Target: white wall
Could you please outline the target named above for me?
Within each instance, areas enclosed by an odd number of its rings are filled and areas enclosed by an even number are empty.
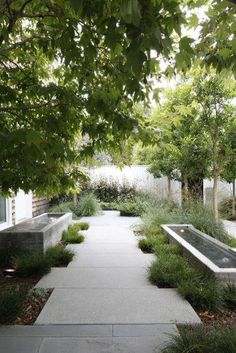
[[[219,181],[218,184],[218,193],[217,191],[218,201],[219,203],[223,200],[227,198],[232,197],[233,188],[232,187],[232,183],[228,183],[224,181]],[[204,202],[208,204],[211,204],[212,202],[213,182],[213,180],[205,179],[203,183],[204,191]]]
[[[24,220],[32,217],[32,193],[25,194],[22,190],[19,190],[15,198],[15,222],[16,224]]]

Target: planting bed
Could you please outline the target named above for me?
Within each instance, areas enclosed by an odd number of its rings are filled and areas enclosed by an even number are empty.
[[[0,269],[0,293],[6,292],[10,292],[16,290],[20,288],[25,291],[25,295],[19,312],[13,320],[9,322],[4,322],[4,324],[29,325],[33,324],[36,320],[41,311],[52,293],[53,289],[49,289],[41,291],[42,290],[37,290],[33,289],[36,284],[40,278],[22,278],[15,276],[11,278],[7,278],[2,275],[2,269]]]

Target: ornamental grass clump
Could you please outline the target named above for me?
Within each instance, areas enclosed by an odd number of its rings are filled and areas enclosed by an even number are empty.
[[[51,268],[51,264],[49,258],[45,255],[33,252],[28,252],[30,253],[25,253],[21,255],[16,256],[13,260],[13,263],[16,270],[17,275],[21,277],[39,277],[49,272]]]
[[[27,293],[25,289],[18,286],[19,287],[13,288],[15,289],[2,290],[0,293],[0,324],[9,324],[15,321],[22,309],[23,303],[26,297]]]
[[[149,238],[143,238],[145,239],[140,239],[138,245],[141,250],[145,253],[152,253],[154,252],[153,245],[153,240]]]
[[[180,246],[178,244],[170,243],[159,243],[155,245],[154,248],[155,253],[157,256],[163,254],[173,254],[180,255],[182,254],[182,250]]]
[[[209,310],[213,311],[219,308],[222,304],[222,298],[221,293],[216,280],[214,277],[196,269],[192,269],[191,275],[186,278],[179,278],[178,283],[178,291],[185,299],[189,301],[192,306],[196,309],[201,310]]]
[[[143,230],[145,235],[147,235],[147,233],[154,235],[160,233],[160,231],[162,231],[161,225],[164,224],[173,224],[182,223],[182,219],[183,217],[181,213],[181,209],[180,209],[176,206],[172,204],[171,205],[169,204],[165,201],[161,201],[158,203],[153,203],[155,204],[150,203],[149,206],[147,206],[143,215]]]
[[[162,349],[161,353],[236,353],[236,332],[235,327],[230,328],[228,327],[207,327],[200,325],[194,326],[185,326],[179,327],[180,335],[172,336],[171,342],[167,344],[165,348]]]
[[[185,213],[183,223],[191,224],[197,229],[225,243],[229,242],[229,237],[227,231],[226,231],[223,223],[220,219],[216,219],[212,209],[202,203],[202,201],[194,200],[189,200],[185,205],[183,211]]]
[[[67,201],[65,202],[60,202],[59,204],[51,206],[49,209],[49,212],[56,213],[65,213],[69,212],[72,213],[73,219],[75,220],[79,218],[77,214],[74,211],[74,206],[72,201]]]
[[[89,224],[85,222],[82,222],[74,224],[75,227],[75,224],[78,228],[78,230],[88,230],[89,228]]]
[[[98,201],[93,193],[87,193],[89,194],[85,194],[81,195],[77,204],[76,207],[73,208],[74,213],[78,216],[93,216],[98,214],[101,210],[100,206]]]
[[[233,310],[236,310],[236,285],[233,283],[229,283],[225,285],[222,290],[222,296],[224,305],[229,308]]]
[[[74,227],[74,225],[70,226],[69,227],[66,231],[63,232],[62,238],[62,242],[66,244],[74,243],[78,244],[83,242],[84,240],[84,236],[78,232],[78,227]]]
[[[52,267],[54,267],[67,266],[72,260],[75,254],[74,253],[74,252],[69,249],[65,249],[64,247],[60,245],[56,245],[56,246],[49,248],[46,252],[46,256],[49,260]]]

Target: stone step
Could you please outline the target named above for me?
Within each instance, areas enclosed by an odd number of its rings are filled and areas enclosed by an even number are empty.
[[[159,324],[161,325],[65,325],[49,325],[27,326],[2,326],[0,329],[0,353],[17,353],[21,352],[28,353],[97,353],[157,353],[170,341],[170,335],[178,334],[176,326],[167,324],[167,325]]]
[[[147,270],[144,268],[129,268],[123,267],[106,268],[108,267],[100,268],[93,268],[87,267],[82,268],[72,267],[70,268],[53,268],[49,274],[45,276],[37,283],[36,287],[41,288],[88,288],[143,288],[152,287],[147,278]]]
[[[35,324],[138,324],[177,323],[189,323],[193,324],[201,322],[199,318],[189,303],[181,298],[174,289],[159,289],[151,286],[144,289],[55,289],[44,307]]]

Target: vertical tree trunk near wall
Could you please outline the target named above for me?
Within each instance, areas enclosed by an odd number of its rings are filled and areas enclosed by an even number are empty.
[[[171,180],[168,176],[168,201],[171,201],[172,199],[172,195],[171,184]]]
[[[186,177],[184,177],[184,181],[183,184],[184,182],[183,189],[183,201],[187,201],[189,195],[188,194],[188,178]]]
[[[218,179],[219,177],[217,172],[215,171],[214,170],[213,185],[213,209],[214,215],[217,219],[218,217],[218,199],[217,195],[218,187]]]
[[[77,206],[78,198],[78,194],[75,192],[73,195],[73,203],[75,207]]]
[[[236,199],[235,201],[236,195],[236,186],[235,179],[232,183],[233,187],[233,191],[232,206],[232,215],[235,216],[236,214]]]

